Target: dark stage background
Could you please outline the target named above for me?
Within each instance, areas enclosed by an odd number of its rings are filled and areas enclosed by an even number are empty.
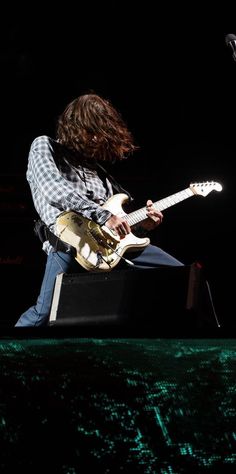
[[[1,77],[0,100],[1,105],[0,242],[1,307],[0,328],[0,408],[1,472],[5,474],[17,469],[35,473],[49,470],[58,474],[72,474],[93,470],[102,474],[128,472],[147,474],[214,473],[222,468],[224,473],[235,472],[235,304],[234,220],[235,210],[234,187],[236,84],[236,64],[225,42],[226,33],[236,33],[235,11],[226,4],[192,3],[188,5],[110,0],[101,2],[68,2],[62,6],[39,2],[29,6],[8,4],[1,15],[0,42]],[[33,232],[34,209],[25,177],[29,147],[35,137],[42,134],[53,135],[57,117],[71,99],[91,90],[111,100],[123,115],[141,148],[129,161],[115,166],[113,174],[134,195],[137,208],[143,206],[147,198],[157,200],[188,187],[191,182],[213,180],[222,183],[223,191],[188,200],[164,212],[164,222],[152,235],[152,241],[186,263],[199,262],[210,285],[214,304],[221,326],[199,340],[192,329],[190,339],[184,338],[184,328],[173,334],[170,315],[170,335],[157,332],[146,338],[124,337],[87,334],[73,331],[14,333],[13,325],[23,310],[36,301],[46,259]],[[156,289],[151,297],[159,296]]]
[[[133,133],[141,149],[129,161],[115,166],[113,174],[134,196],[138,209],[150,196],[154,201],[188,187],[191,182],[211,180],[219,181],[224,187],[221,193],[213,192],[205,198],[197,197],[165,211],[164,223],[152,236],[152,241],[188,264],[197,261],[202,264],[211,287],[215,306],[222,325],[226,327],[234,325],[234,290],[233,286],[234,262],[233,227],[235,206],[234,199],[235,115],[236,98],[235,94],[236,66],[230,50],[225,43],[225,34],[236,32],[236,25],[233,12],[225,7],[206,8],[198,4],[189,6],[156,6],[149,1],[139,5],[133,2],[106,2],[82,4],[68,3],[66,7],[56,6],[56,13],[49,12],[48,7],[41,3],[32,9],[21,6],[7,7],[1,21],[1,88],[0,93],[2,122],[1,161],[1,219],[2,225],[0,266],[4,305],[1,320],[11,326],[21,312],[34,302],[41,280],[45,258],[33,233],[34,212],[25,176],[29,147],[35,136],[42,134],[53,135],[56,118],[68,102],[78,95],[92,90],[110,99],[121,112]]]

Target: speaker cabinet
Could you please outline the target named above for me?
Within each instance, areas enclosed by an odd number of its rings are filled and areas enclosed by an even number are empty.
[[[86,326],[125,325],[138,327],[156,327],[172,325],[195,324],[199,306],[199,296],[201,292],[201,271],[196,264],[188,266],[178,267],[161,267],[150,269],[137,269],[117,270],[101,273],[89,272],[78,274],[68,274],[62,273],[57,276],[49,321],[49,325],[75,325]]]

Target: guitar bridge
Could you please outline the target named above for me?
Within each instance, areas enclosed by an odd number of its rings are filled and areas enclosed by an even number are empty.
[[[97,227],[90,227],[89,232],[91,236],[96,242],[99,246],[101,246],[105,248],[108,254],[114,253],[113,252],[114,247],[115,249],[116,243],[116,242],[112,240],[111,241],[110,235],[108,239],[107,237],[101,230],[99,226],[95,226]]]

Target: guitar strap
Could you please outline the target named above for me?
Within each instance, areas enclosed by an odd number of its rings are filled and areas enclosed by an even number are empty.
[[[112,186],[117,193],[123,193],[127,194],[130,203],[134,201],[134,199],[128,191],[122,187],[108,171],[99,163],[97,163],[97,165],[103,172],[108,178],[112,185]]]
[[[76,250],[74,247],[67,243],[59,239],[55,234],[51,232],[45,223],[40,219],[34,221],[34,232],[43,244],[45,241],[49,241],[49,242],[56,251],[60,251],[65,253],[69,253],[73,255],[74,256],[76,256]]]

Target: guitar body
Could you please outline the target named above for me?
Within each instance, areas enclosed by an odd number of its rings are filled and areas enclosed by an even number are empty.
[[[87,270],[102,271],[111,271],[119,262],[124,253],[128,250],[136,251],[147,246],[150,242],[150,238],[138,238],[131,232],[121,239],[117,234],[107,227],[105,225],[101,226],[73,211],[65,211],[57,219],[56,225],[57,233],[60,239],[76,248],[76,259],[80,265]],[[102,207],[110,211],[113,215],[126,216],[122,206],[123,203],[128,200],[128,195],[120,193],[115,195],[108,199]]]

